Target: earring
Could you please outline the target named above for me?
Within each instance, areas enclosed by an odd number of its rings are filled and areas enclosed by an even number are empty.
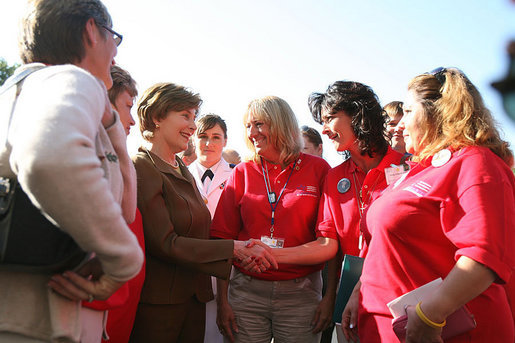
[[[156,124],[156,128],[160,128],[160,125],[158,124]]]

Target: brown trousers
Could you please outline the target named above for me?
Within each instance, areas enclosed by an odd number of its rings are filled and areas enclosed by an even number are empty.
[[[130,340],[131,343],[145,343],[149,342],[158,343],[172,343],[176,342],[187,343],[201,343],[204,341],[205,323],[205,304],[198,301],[195,296],[185,303],[169,305],[151,304],[139,303],[137,311],[135,321]]]

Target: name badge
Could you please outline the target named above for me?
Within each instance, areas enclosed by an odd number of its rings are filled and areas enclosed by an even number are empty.
[[[268,236],[264,235],[262,236],[261,237],[261,241],[267,245],[272,248],[283,248],[285,239],[281,238],[275,238],[277,237],[272,238]]]
[[[276,202],[276,196],[275,192],[272,192],[268,193],[268,198],[270,203],[273,204]]]
[[[387,185],[393,184],[394,183],[401,178],[401,176],[410,170],[410,169],[409,165],[405,164],[400,164],[402,165],[393,165],[390,167],[384,169],[385,173],[385,176]]]

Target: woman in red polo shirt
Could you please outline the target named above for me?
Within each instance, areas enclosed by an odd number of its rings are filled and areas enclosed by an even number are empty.
[[[447,317],[465,303],[475,318],[478,327],[445,342],[514,342],[513,321],[503,284],[509,281],[515,264],[514,236],[515,218],[515,178],[510,168],[513,164],[513,156],[506,142],[501,140],[490,113],[485,107],[479,93],[466,76],[459,70],[440,68],[430,73],[417,76],[409,83],[407,99],[404,104],[405,114],[401,122],[408,152],[412,153],[419,164],[413,164],[409,172],[371,204],[363,219],[362,225],[369,248],[361,279],[361,303],[358,323],[361,342],[395,342],[397,339],[392,329],[392,318],[386,304],[401,295],[440,277],[444,281],[434,293],[426,297],[416,306],[408,307],[407,342],[442,342],[441,333]]]
[[[315,226],[322,187],[329,165],[319,157],[301,153],[300,131],[294,113],[285,101],[277,97],[265,97],[251,101],[244,117],[247,135],[246,144],[253,153],[253,158],[249,161],[238,164],[229,178],[219,201],[211,228],[211,236],[218,238],[235,238],[246,240],[253,238],[279,250],[284,247],[297,246],[315,240]],[[258,338],[268,341],[273,338],[277,341],[318,342],[320,335],[312,332],[312,322],[321,299],[321,265],[301,266],[281,264],[277,270],[268,270],[261,273],[247,272],[237,263],[227,291],[227,282],[218,280],[218,325],[222,334],[232,341],[249,342]]]

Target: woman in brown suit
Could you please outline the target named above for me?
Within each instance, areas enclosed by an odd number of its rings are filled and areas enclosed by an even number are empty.
[[[143,137],[150,143],[150,149],[140,148],[138,153],[133,159],[137,171],[138,187],[138,207],[142,215],[146,248],[146,278],[142,291],[131,338],[131,342],[204,342],[205,303],[213,299],[209,275],[227,279],[230,272],[232,258],[242,259],[248,256],[254,256],[257,263],[252,266],[252,270],[264,270],[272,265],[277,266],[274,259],[266,249],[246,248],[244,241],[220,240],[209,240],[210,214],[188,169],[176,154],[186,149],[190,137],[196,129],[194,121],[202,101],[200,96],[183,87],[170,83],[161,83],[153,86],[144,93],[138,105],[138,116]]]

